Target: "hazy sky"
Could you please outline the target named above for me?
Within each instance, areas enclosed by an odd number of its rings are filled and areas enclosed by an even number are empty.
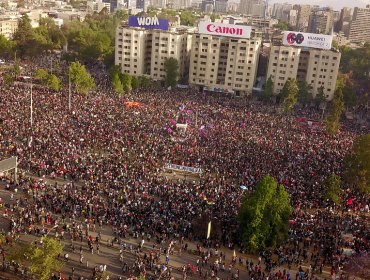
[[[335,10],[339,10],[344,7],[349,7],[353,8],[354,7],[358,7],[365,8],[367,4],[370,4],[370,0],[318,0],[269,0],[269,4],[278,3],[285,3],[283,2],[294,4],[308,4],[312,5],[329,6],[333,8]]]

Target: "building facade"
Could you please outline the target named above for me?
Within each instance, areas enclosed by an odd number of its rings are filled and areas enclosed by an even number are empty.
[[[329,34],[331,33],[333,29],[334,17],[333,10],[332,10],[328,8],[324,8],[314,12],[310,15],[309,19],[308,32],[310,33]]]
[[[14,18],[0,18],[0,34],[4,36],[5,38],[10,39],[14,36],[13,35],[17,29],[18,27],[18,19]]]
[[[272,77],[274,92],[279,93],[288,79],[295,79],[298,81],[306,81],[312,88],[312,93],[315,97],[321,87],[322,87],[328,100],[333,99],[335,88],[340,63],[341,53],[335,50],[326,50],[310,48],[304,48],[288,46],[279,46],[272,46],[271,48],[267,73],[267,78]]]
[[[368,6],[365,8],[357,8],[359,7],[354,8],[354,12],[353,15],[352,20],[349,25],[348,38],[350,41],[358,43],[365,42],[370,42],[370,5],[366,5]]]
[[[189,76],[189,85],[197,86],[201,89],[226,92],[232,92],[238,95],[246,95],[251,94],[256,76],[260,48],[261,44],[261,40],[250,40],[242,38],[235,38],[195,33],[192,39]]]
[[[311,12],[311,6],[309,5],[294,5],[293,9],[294,9],[298,11],[297,20],[296,30],[304,32],[307,31],[309,20],[309,19]]]
[[[133,76],[147,76],[155,80],[163,80],[165,77],[165,70],[164,63],[167,58],[176,58],[179,64],[179,71],[180,79],[188,75],[189,61],[189,55],[191,43],[191,34],[185,29],[174,29],[167,31],[155,29],[148,29],[132,27],[126,25],[122,25],[117,28],[116,33],[115,64],[118,65],[123,73],[127,73]]]
[[[297,76],[299,60],[301,50],[302,49],[288,46],[272,46],[270,51],[268,67],[267,74],[267,78],[271,77],[273,84],[273,89],[275,93],[279,93],[288,79],[296,79]]]

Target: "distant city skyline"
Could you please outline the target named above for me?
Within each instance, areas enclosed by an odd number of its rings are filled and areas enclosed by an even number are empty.
[[[352,8],[357,7],[364,8],[369,4],[370,6],[370,0],[364,1],[366,0],[339,0],[341,1],[335,0],[269,0],[269,5],[273,5],[275,3],[287,3],[292,4],[313,5],[318,5],[324,7],[332,7],[334,10],[339,11],[344,7],[348,7]],[[229,0],[229,2],[240,2],[240,0]]]
[[[352,8],[357,7],[365,8],[367,4],[370,4],[370,0],[367,1],[363,0],[339,0],[341,1],[335,0],[286,0],[288,1],[280,0],[271,0],[273,1],[269,1],[269,5],[276,3],[282,3],[286,2],[292,4],[299,4],[316,5],[328,7],[332,7],[335,10],[340,10],[344,7],[348,7]]]

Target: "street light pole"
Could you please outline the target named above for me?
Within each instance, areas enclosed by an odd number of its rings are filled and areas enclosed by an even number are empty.
[[[32,80],[31,78],[30,94],[30,123],[31,131],[32,133],[33,121],[33,94],[32,90],[33,86]]]
[[[71,84],[70,71],[68,72],[69,82],[69,99],[68,97],[69,101],[68,106],[69,111],[71,111]]]

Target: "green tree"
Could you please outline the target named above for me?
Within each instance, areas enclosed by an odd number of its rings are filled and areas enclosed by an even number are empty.
[[[12,56],[13,52],[13,46],[12,42],[5,38],[6,37],[0,34],[0,57],[4,58],[8,58]]]
[[[14,77],[9,73],[5,73],[4,76],[4,81],[5,85],[9,86],[13,84],[14,82]]]
[[[190,26],[194,26],[196,19],[197,21],[197,16],[196,18],[194,11],[188,10],[182,10],[180,14],[180,21],[181,25]]]
[[[131,84],[132,89],[134,89],[134,90],[140,87],[140,81],[137,77],[133,76],[132,75]]]
[[[61,88],[61,82],[59,78],[55,75],[54,74],[50,74],[47,81],[47,84],[49,88],[55,91],[59,91]]]
[[[340,204],[341,202],[341,195],[342,191],[341,186],[341,179],[338,175],[334,174],[330,174],[326,179],[324,182],[324,189],[325,197],[331,201],[337,204]]]
[[[55,239],[51,238],[43,238],[42,240],[43,242],[41,246],[37,246],[33,242],[28,249],[28,254],[30,264],[29,267],[29,272],[36,277],[41,280],[45,280],[50,279],[50,275],[54,272],[58,272],[62,268],[63,264],[62,262],[58,260],[58,256],[62,253],[63,247],[61,243]]]
[[[36,78],[40,79],[42,84],[45,85],[47,85],[49,77],[49,74],[47,70],[43,69],[37,69],[36,72]]]
[[[179,64],[176,58],[169,58],[165,60],[164,66],[166,74],[166,85],[168,86],[175,87],[177,84],[178,79],[179,75]]]
[[[124,91],[122,83],[119,77],[119,73],[118,72],[114,72],[113,74],[112,81],[113,88],[118,95],[121,95]]]
[[[139,78],[139,83],[142,88],[148,88],[150,85],[150,78],[149,78],[146,76],[142,76],[140,77]]]
[[[48,50],[59,49],[61,49],[66,42],[66,39],[62,31],[56,24],[52,18],[41,18],[39,22],[39,27],[35,28],[34,32],[39,35],[45,39],[45,43],[44,48]]]
[[[271,99],[273,95],[273,82],[271,76],[267,79],[267,80],[263,90],[262,95],[261,97],[264,102],[268,102],[272,100]]]
[[[293,108],[297,101],[298,87],[297,83],[295,79],[290,79],[286,82],[287,86],[287,94],[284,98],[282,104],[283,111],[286,113],[290,112]]]
[[[330,113],[326,119],[326,128],[329,134],[335,134],[338,132],[340,125],[340,120],[341,116],[344,111],[344,103],[343,98],[342,87],[341,86],[336,89],[336,90],[334,94],[334,97],[332,101],[332,104]]]
[[[283,87],[280,91],[277,96],[277,102],[281,104],[286,97],[288,96],[289,92],[288,85],[288,81],[286,81]]]
[[[249,251],[253,251],[262,250],[268,247],[274,247],[282,243],[288,237],[289,221],[291,210],[289,196],[282,185],[278,186],[276,181],[270,176],[264,176],[257,185],[254,193],[246,193],[243,198],[241,207],[239,211],[239,220],[243,243]]]
[[[9,253],[8,259],[13,260],[19,263],[27,264],[28,268],[28,271],[32,274],[35,279],[44,280],[50,279],[50,275],[54,272],[60,271],[63,266],[63,261],[62,263],[57,257],[62,253],[63,247],[60,242],[53,238],[44,237],[41,239],[42,243],[40,244],[36,244],[33,242],[27,246],[14,246]]]
[[[69,73],[71,80],[71,81],[75,86],[77,92],[83,93],[87,93],[87,92],[95,87],[95,83],[93,78],[90,74],[90,73],[86,71],[85,66],[83,65],[79,62],[74,62],[70,65],[69,69]]]
[[[124,92],[130,92],[132,89],[131,80],[132,82],[132,76],[131,76],[127,73],[121,73],[120,77],[121,83],[122,83]]]
[[[283,31],[289,30],[289,24],[287,22],[283,21],[279,21],[277,25],[276,23],[273,27]]]
[[[31,22],[27,15],[23,15],[18,22],[18,26],[17,31],[13,34],[13,39],[15,43],[15,48],[21,57],[26,57],[31,58],[41,54],[46,49],[50,48],[47,39],[42,32],[35,32],[31,25]]]
[[[312,87],[305,81],[299,81],[298,83],[298,87],[299,89],[297,97],[299,102],[304,105],[311,103],[311,102],[313,99],[311,89],[312,91]]]
[[[346,156],[344,163],[345,168],[344,179],[353,187],[364,193],[370,193],[370,134],[366,134],[358,137],[354,142],[351,153]]]
[[[318,107],[325,102],[326,102],[326,96],[324,92],[324,88],[322,85],[319,89],[318,87],[318,91],[315,97],[316,106]]]
[[[357,104],[356,94],[353,88],[347,85],[346,85],[343,90],[343,97],[344,103],[347,108],[352,108],[356,106]]]

